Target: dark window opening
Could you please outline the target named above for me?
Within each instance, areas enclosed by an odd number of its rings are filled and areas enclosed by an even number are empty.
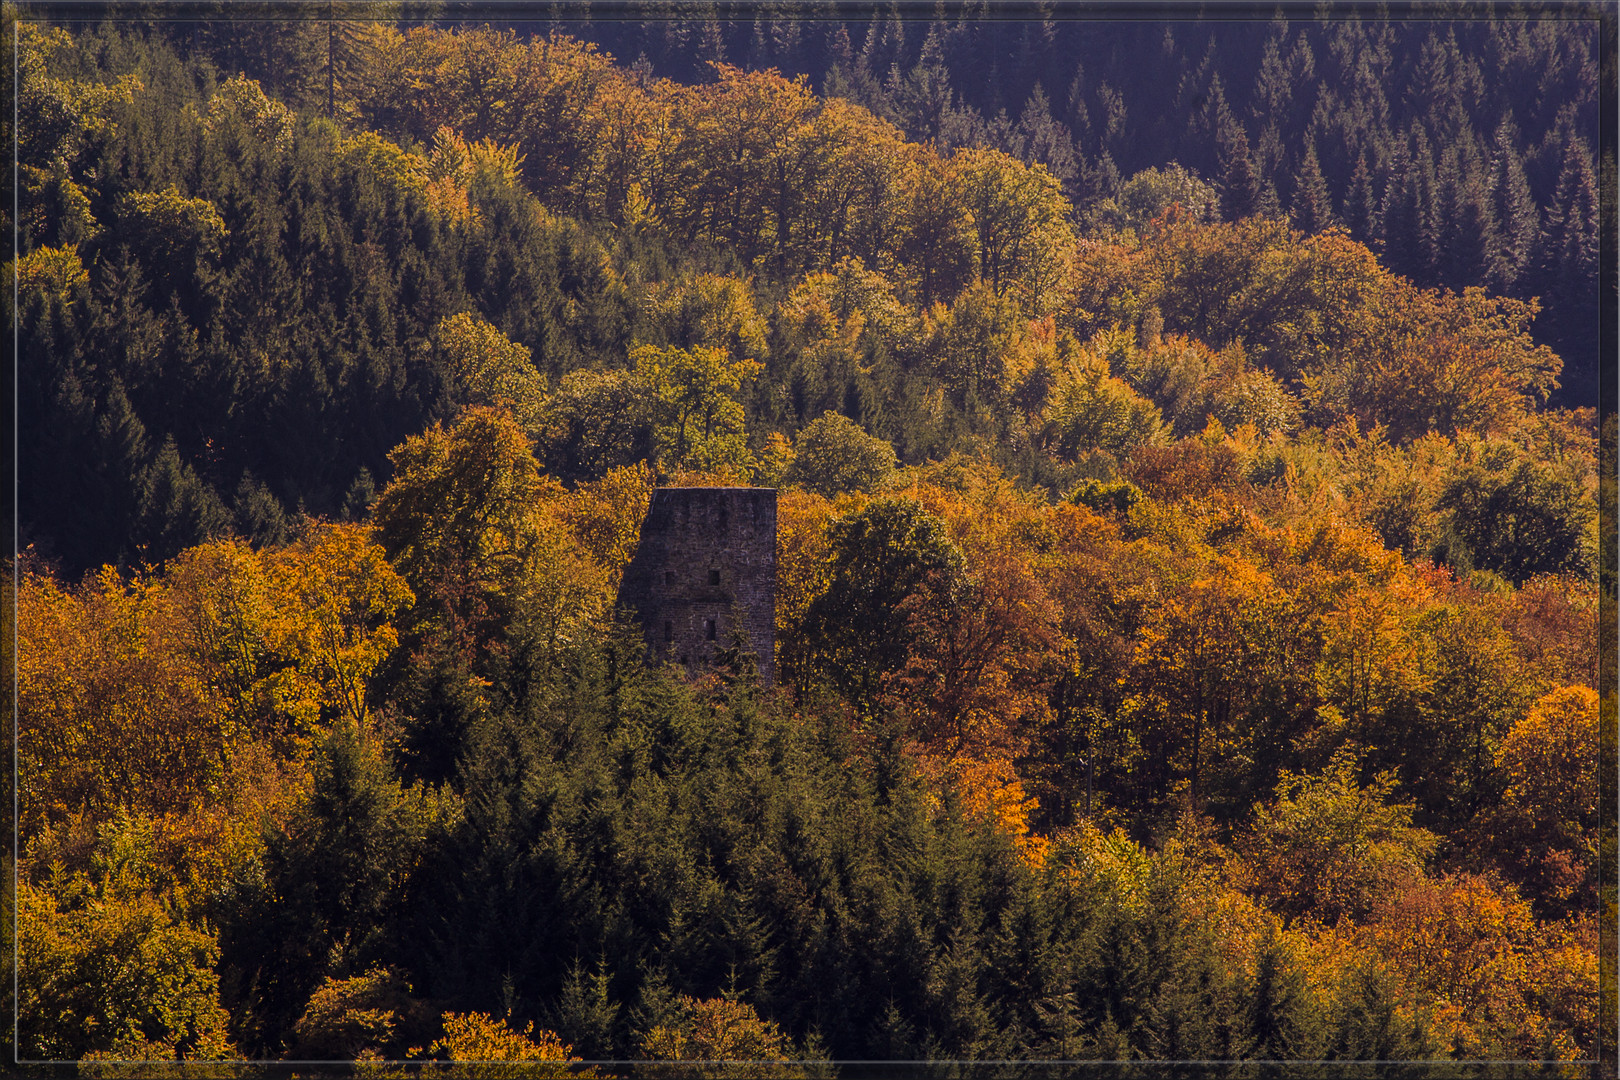
[[[709,572],[709,586],[718,586],[720,583],[720,571],[717,569],[711,569]]]
[[[676,576],[675,572],[671,570],[666,570],[664,574],[664,583],[667,585],[671,585],[675,584]]]
[[[673,623],[670,621],[665,621],[663,630],[664,632],[664,640],[667,642],[672,641],[674,636],[673,631]]]
[[[716,620],[710,619],[705,622],[705,631],[706,639],[711,641],[716,640],[717,630]]]

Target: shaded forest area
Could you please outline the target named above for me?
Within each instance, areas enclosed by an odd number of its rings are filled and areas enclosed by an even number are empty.
[[[1596,627],[1616,583],[1596,506],[1614,502],[1614,425],[1566,389],[1581,372],[1546,313],[1593,301],[1597,163],[1585,138],[1597,90],[1584,23],[1255,25],[1251,66],[1193,65],[1188,100],[1155,115],[1213,118],[1207,137],[1138,128],[1173,81],[1066,45],[1026,68],[1083,89],[1009,123],[978,86],[1027,91],[978,67],[1006,50],[1010,24],[879,24],[861,41],[800,42],[757,71],[734,33],[617,40],[380,22],[17,25],[19,85],[19,687],[21,1052],[38,1057],[528,1059],[539,1076],[583,1059],[1588,1058],[1607,1048],[1599,1004],[1614,988],[1598,854],[1614,863],[1595,776],[1614,772],[1615,696]],[[758,687],[742,640],[705,676],[649,669],[612,603],[653,487],[750,482],[779,487],[778,688]],[[1558,75],[1532,102],[1491,89],[1477,50],[1513,46]],[[1452,97],[1381,101],[1435,41]],[[1494,233],[1457,222],[1521,185],[1535,226]],[[1267,146],[1304,147],[1286,102],[1313,98],[1317,180]],[[1284,71],[1274,113],[1216,71],[1264,71],[1274,54]],[[1454,260],[1458,230],[1496,241],[1462,270],[1381,241],[1418,239]],[[1342,133],[1353,128],[1367,202],[1340,195]],[[1122,27],[1173,59],[1193,29]]]

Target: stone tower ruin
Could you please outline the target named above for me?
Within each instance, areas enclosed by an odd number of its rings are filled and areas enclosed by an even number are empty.
[[[773,684],[776,562],[776,490],[765,488],[730,487],[654,489],[635,555],[626,570],[618,595],[618,605],[638,612],[651,663],[674,662],[693,670],[711,665],[718,650],[729,648],[739,635],[756,659],[761,684]]]

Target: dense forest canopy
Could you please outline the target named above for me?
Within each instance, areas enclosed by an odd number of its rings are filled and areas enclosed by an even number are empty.
[[[1596,8],[1578,5],[1400,7],[1391,19],[1366,6],[1227,7],[1215,17],[1192,6],[1099,12],[1050,2],[1000,9],[987,1],[939,5],[805,3],[785,7],[725,1],[705,5],[553,3],[543,22],[492,22],[524,39],[560,34],[596,44],[642,77],[707,83],[715,62],[806,77],[816,92],[860,104],[916,141],[931,141],[942,150],[981,145],[1048,167],[1078,211],[1096,221],[1118,220],[1123,185],[1146,170],[1180,166],[1205,183],[1213,213],[1283,212],[1308,233],[1338,224],[1383,255],[1386,265],[1422,285],[1476,286],[1544,304],[1535,332],[1571,366],[1559,399],[1569,405],[1596,405],[1599,362],[1597,295],[1600,35]],[[319,29],[266,50],[238,25],[213,54],[221,65],[273,84],[287,101],[319,108],[330,94],[326,43]]]
[[[19,436],[20,1052],[31,1057],[526,1059],[559,1070],[571,1059],[1588,1058],[1608,1048],[1598,1002],[1614,992],[1597,866],[1615,854],[1593,777],[1613,767],[1614,687],[1596,627],[1613,594],[1613,417],[1596,414],[1597,235],[1612,211],[1612,157],[1597,158],[1597,25],[1538,16],[1131,23],[994,19],[975,7],[923,18],[795,19],[721,5],[655,22],[559,17],[555,26],[405,22],[384,4],[335,19],[17,24]],[[648,669],[614,598],[654,486],[673,483],[778,487],[778,688],[758,687],[740,639],[707,675]]]

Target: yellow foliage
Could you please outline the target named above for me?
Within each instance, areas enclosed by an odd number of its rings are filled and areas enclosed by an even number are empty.
[[[479,1076],[517,1080],[536,1080],[594,1074],[594,1070],[574,1071],[568,1064],[581,1060],[570,1056],[571,1048],[549,1030],[535,1031],[532,1020],[519,1032],[485,1013],[444,1013],[443,1020],[444,1035],[427,1049],[429,1053],[454,1062],[476,1062]]]
[[[515,145],[503,145],[490,138],[470,143],[449,126],[441,125],[436,131],[422,171],[426,180],[424,189],[431,207],[448,220],[461,224],[477,224],[481,219],[479,212],[469,201],[469,186],[481,182],[509,188],[518,186],[524,156]]]
[[[1585,1057],[1592,1051],[1590,1028],[1570,1027],[1543,1013],[1542,996],[1553,988],[1566,1010],[1573,1003],[1577,1016],[1589,1010],[1596,997],[1596,955],[1554,935],[1545,950],[1528,904],[1499,880],[1464,874],[1414,885],[1382,906],[1365,938],[1408,983],[1435,1000],[1435,1027],[1457,1056],[1468,1058],[1537,1058],[1548,1053],[1561,1061]]]
[[[137,858],[109,869],[104,879],[93,883],[81,875],[63,876],[42,890],[23,879],[17,881],[19,1054],[25,1058],[127,1060],[149,1058],[219,1060],[234,1056],[226,1031],[227,1014],[220,1004],[215,969],[220,954],[214,935],[178,919],[146,885]]]
[[[38,289],[48,294],[66,300],[75,288],[88,283],[88,275],[75,247],[40,247],[24,255],[14,263],[16,289],[20,291]]]
[[[643,462],[611,469],[601,479],[580,483],[575,491],[560,499],[559,512],[578,543],[605,572],[614,588],[634,554],[639,541],[640,527],[647,511],[654,482],[651,469]]]
[[[1503,739],[1495,757],[1510,783],[1506,795],[1508,802],[1537,817],[1545,817],[1548,824],[1578,823],[1597,819],[1598,793],[1591,780],[1598,767],[1598,694],[1588,686],[1566,686],[1541,697]]]
[[[367,1050],[380,1047],[392,1040],[398,1017],[390,999],[406,994],[410,990],[388,971],[378,968],[354,978],[339,980],[329,976],[310,998],[293,1031],[297,1043],[291,1055],[298,1058],[321,1059],[355,1058]]]
[[[65,590],[48,578],[25,573],[18,588],[18,755],[22,834],[35,836],[47,821],[62,821],[77,813],[105,816],[115,800],[148,813],[179,812],[197,803],[219,779],[230,734],[225,701],[215,688],[202,659],[184,648],[184,613],[160,580],[133,577],[127,584],[109,567],[77,589]]]
[[[788,1040],[773,1021],[762,1019],[748,1003],[728,998],[699,1000],[683,995],[679,998],[678,1015],[672,1025],[655,1027],[644,1036],[640,1048],[643,1057],[657,1061],[710,1063],[701,1068],[659,1068],[656,1074],[677,1077],[749,1076],[763,1073],[772,1076],[801,1076],[800,1069],[773,1067],[772,1063],[788,1061]],[[718,1063],[735,1063],[729,1068]]]
[[[507,338],[497,328],[467,311],[440,320],[433,331],[437,347],[446,358],[459,387],[470,404],[510,410],[531,437],[538,431],[546,396],[545,380],[534,367],[528,348]]]
[[[290,109],[280,102],[267,96],[257,81],[239,76],[222,82],[211,100],[205,122],[206,129],[217,130],[230,116],[239,119],[260,140],[283,152],[290,147],[297,119]]]
[[[826,538],[826,530],[834,515],[833,504],[822,496],[799,490],[779,491],[777,506],[777,583],[776,620],[779,635],[800,624],[810,604],[828,587],[831,551]]]
[[[167,572],[188,612],[190,640],[231,702],[234,722],[255,736],[273,739],[300,755],[323,718],[363,721],[367,714],[366,680],[398,641],[389,619],[412,603],[415,597],[361,524],[318,524],[292,545],[279,550],[255,552],[239,541],[216,542],[183,552]]]
[[[1071,884],[1079,885],[1094,881],[1102,883],[1107,888],[1110,900],[1136,915],[1144,913],[1152,868],[1152,857],[1142,846],[1131,839],[1123,828],[1106,829],[1091,821],[1082,822],[1053,836],[1047,864],[1060,867],[1063,875]]]

